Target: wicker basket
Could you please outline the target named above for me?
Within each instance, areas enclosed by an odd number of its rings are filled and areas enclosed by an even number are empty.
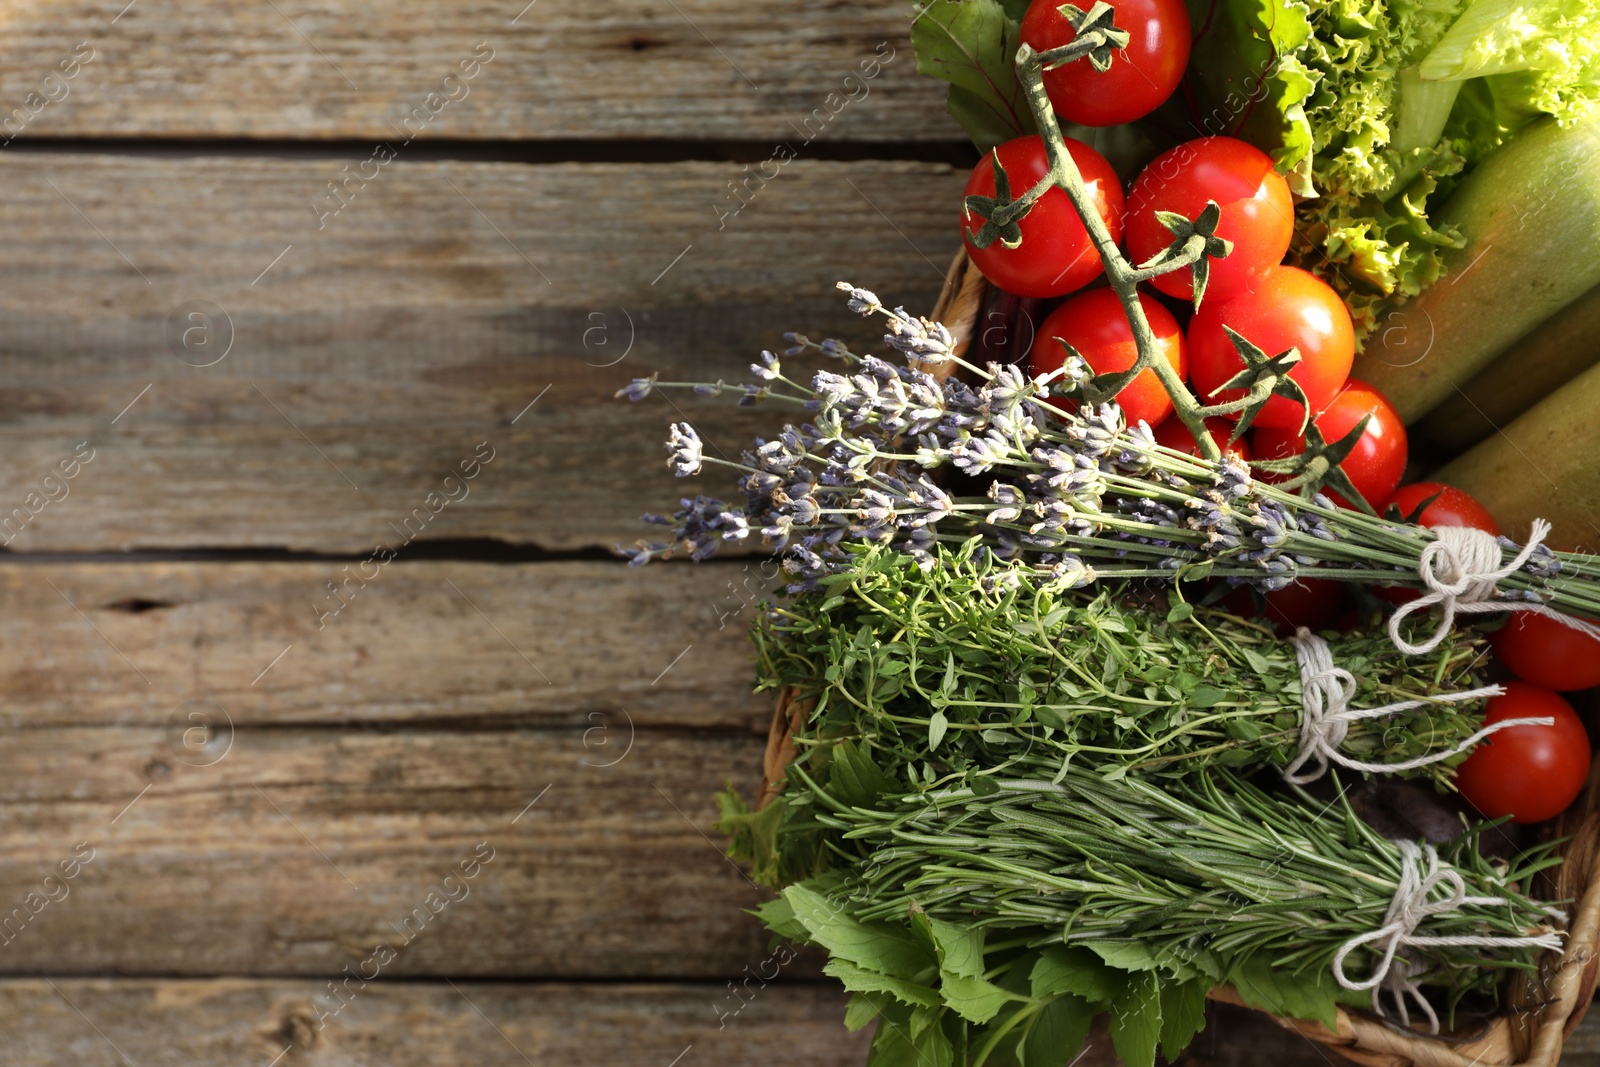
[[[1372,1067],[1556,1067],[1564,1039],[1581,1020],[1594,993],[1600,962],[1600,764],[1599,760],[1582,797],[1549,828],[1553,836],[1568,837],[1563,862],[1538,889],[1545,898],[1575,900],[1569,937],[1563,951],[1545,953],[1536,977],[1515,976],[1508,990],[1509,1011],[1471,1031],[1430,1037],[1364,1012],[1339,1008],[1335,1027],[1274,1016],[1274,1021],[1354,1061]],[[954,258],[932,316],[953,332],[960,352],[967,347],[986,300],[987,283],[962,251]],[[784,771],[797,752],[791,736],[804,725],[811,707],[787,690],[779,693],[769,733],[758,805],[763,806],[784,786]],[[1212,1000],[1244,1005],[1232,987],[1218,986],[1208,994]]]

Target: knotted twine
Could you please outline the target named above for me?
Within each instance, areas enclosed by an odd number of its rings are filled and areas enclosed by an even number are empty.
[[[1373,763],[1355,760],[1339,752],[1351,722],[1382,717],[1434,703],[1458,703],[1503,695],[1504,687],[1493,685],[1461,692],[1441,694],[1428,699],[1412,699],[1369,709],[1350,709],[1347,704],[1356,692],[1356,680],[1350,672],[1333,664],[1329,643],[1308,629],[1301,626],[1292,639],[1300,671],[1303,709],[1300,724],[1300,747],[1293,761],[1284,770],[1284,779],[1292,784],[1305,784],[1323,776],[1331,762],[1358,772],[1395,773],[1415,769],[1456,756],[1498,730],[1521,725],[1555,725],[1551,716],[1502,720],[1484,727],[1449,750],[1437,752],[1396,763]],[[1300,773],[1307,763],[1314,763],[1311,770]]]
[[[1548,535],[1551,526],[1544,519],[1534,519],[1527,543],[1511,561],[1501,566],[1501,550],[1497,537],[1483,530],[1461,526],[1443,526],[1433,529],[1435,537],[1419,554],[1418,573],[1429,591],[1398,608],[1389,618],[1389,635],[1396,648],[1406,654],[1422,654],[1435,650],[1449,631],[1457,613],[1479,613],[1503,611],[1526,611],[1551,618],[1600,641],[1600,627],[1536,602],[1496,600],[1497,582],[1522,568]],[[1410,614],[1427,611],[1436,605],[1442,607],[1442,618],[1432,635],[1416,645],[1401,636],[1400,621]]]
[[[1438,1018],[1423,996],[1416,981],[1424,972],[1421,962],[1395,957],[1404,948],[1457,947],[1560,949],[1562,934],[1557,931],[1525,936],[1484,935],[1418,936],[1415,929],[1429,918],[1467,906],[1496,907],[1507,904],[1503,898],[1468,896],[1462,876],[1453,868],[1441,865],[1433,845],[1395,840],[1401,863],[1400,880],[1381,927],[1347,940],[1331,962],[1334,977],[1345,990],[1372,990],[1373,1012],[1386,1018],[1379,992],[1388,990],[1398,1003],[1403,1022],[1410,1023],[1404,1000],[1408,995],[1425,1008],[1432,1034],[1438,1032]],[[1368,978],[1356,982],[1345,975],[1344,962],[1353,950],[1370,945],[1380,954]],[[1430,899],[1441,885],[1449,893],[1442,901]],[[1551,909],[1551,914],[1564,921],[1564,914]]]

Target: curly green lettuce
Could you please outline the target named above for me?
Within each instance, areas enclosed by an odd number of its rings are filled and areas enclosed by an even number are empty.
[[[1188,80],[1189,124],[1206,133],[1228,133],[1251,141],[1272,155],[1302,201],[1292,257],[1322,276],[1343,294],[1363,336],[1383,310],[1416,294],[1443,275],[1442,250],[1463,244],[1463,234],[1429,222],[1429,215],[1471,166],[1542,114],[1573,123],[1600,105],[1600,0],[1189,0],[1197,38]]]

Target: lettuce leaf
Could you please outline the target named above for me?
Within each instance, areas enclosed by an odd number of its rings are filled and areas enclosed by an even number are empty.
[[[1439,249],[1461,244],[1461,235],[1428,224],[1429,201],[1446,192],[1467,161],[1442,132],[1452,91],[1423,85],[1408,70],[1446,34],[1466,3],[1458,0],[1188,0],[1197,36],[1186,85],[1195,108],[1189,123],[1197,132],[1241,137],[1268,152],[1302,201],[1290,260],[1323,276],[1347,301],[1361,336],[1375,324],[1381,305],[1392,297],[1414,295],[1442,274]],[[1402,84],[1412,85],[1409,122],[1402,123]],[[1412,143],[1397,142],[1403,126]]]
[[[1462,246],[1464,235],[1429,222],[1429,212],[1446,198],[1469,168],[1542,114],[1573,122],[1600,106],[1600,0],[1188,0],[1197,38],[1186,85],[1192,105],[1187,124],[1197,133],[1237,135],[1270,153],[1301,199],[1291,260],[1321,275],[1346,299],[1361,337],[1373,328],[1384,311],[1438,280],[1443,275],[1442,249]]]
[[[1545,112],[1564,122],[1578,121],[1600,103],[1600,0],[1475,0],[1420,63],[1421,77],[1431,81],[1458,81],[1523,73],[1522,78],[1496,82],[1495,91],[1506,96],[1503,105],[1533,113]]]

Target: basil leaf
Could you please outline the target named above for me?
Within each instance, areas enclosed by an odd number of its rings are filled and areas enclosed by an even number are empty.
[[[1091,1004],[1078,997],[1067,995],[1051,1001],[1034,1016],[1021,1044],[1019,1060],[1023,1067],[1063,1067],[1073,1061],[1087,1036],[1094,1014]]]
[[[1273,966],[1267,953],[1258,952],[1235,963],[1227,977],[1246,1004],[1277,1014],[1321,1023],[1331,1030],[1337,1027],[1336,984],[1327,970],[1321,969],[1295,974]]]
[[[1032,996],[1041,997],[1074,994],[1096,1004],[1109,1004],[1123,987],[1126,979],[1089,950],[1081,947],[1055,945],[1045,949],[1033,967],[1030,976]]]
[[[824,968],[824,973],[839,979],[848,991],[866,993],[886,993],[909,1006],[937,1007],[941,1002],[939,993],[932,988],[877,972],[863,969],[840,957],[828,961]]]

